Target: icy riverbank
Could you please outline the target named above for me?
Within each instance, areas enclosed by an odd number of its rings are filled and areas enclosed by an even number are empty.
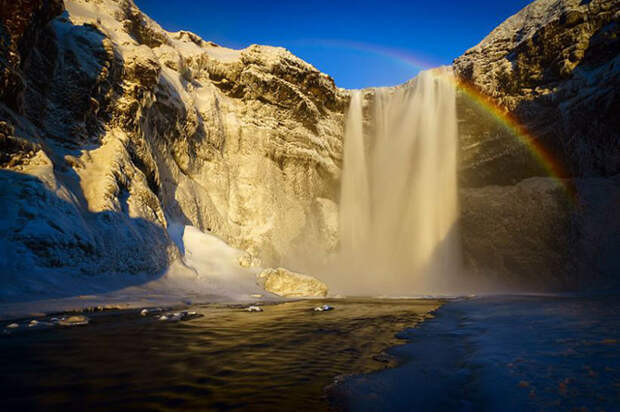
[[[618,387],[620,380],[620,358],[617,345],[620,340],[620,305],[615,297],[584,298],[568,297],[527,297],[503,296],[460,300],[447,303],[437,311],[435,319],[425,322],[421,327],[403,332],[400,336],[409,339],[409,343],[388,351],[405,362],[397,368],[345,379],[330,388],[330,398],[339,409],[360,411],[449,410],[521,411],[528,410],[614,410],[620,402]]]
[[[85,275],[64,270],[32,267],[32,276],[22,277],[20,281],[3,282],[0,291],[0,320],[63,311],[77,311],[87,308],[132,308],[158,306],[172,306],[208,302],[254,302],[260,294],[261,300],[274,301],[282,298],[264,291],[257,283],[256,276],[262,269],[258,267],[245,267],[245,252],[231,247],[215,236],[201,231],[191,226],[171,225],[169,229],[170,235],[183,255],[162,274],[117,274]]]

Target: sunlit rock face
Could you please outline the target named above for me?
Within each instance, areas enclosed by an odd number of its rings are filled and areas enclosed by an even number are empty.
[[[333,222],[337,198],[346,93],[336,88],[332,79],[283,49],[256,45],[240,50],[230,50],[205,41],[190,32],[168,33],[138,10],[131,1],[96,1],[68,0],[60,1],[14,2],[15,9],[28,16],[19,17],[3,7],[0,55],[3,64],[0,106],[0,136],[3,191],[2,206],[16,218],[6,223],[2,241],[33,259],[27,265],[79,267],[84,273],[121,272],[156,272],[164,269],[179,253],[165,230],[172,221],[215,233],[231,245],[249,252],[257,262],[276,265],[302,245],[316,245],[315,250],[325,252],[337,245],[321,240],[336,237]]]
[[[504,22],[477,45],[455,60],[453,66],[455,73],[493,99],[529,130],[530,134],[542,144],[577,188],[577,200],[573,205],[560,185],[547,177],[548,173],[535,155],[487,111],[478,106],[463,92],[457,98],[460,139],[461,222],[464,256],[467,268],[482,279],[524,288],[603,288],[618,282],[620,219],[604,211],[616,208],[619,190],[617,176],[620,170],[620,45],[618,36],[620,2],[616,0],[537,0]],[[602,225],[597,215],[605,216],[606,225]],[[533,180],[522,179],[541,176]]]
[[[259,274],[257,280],[259,285],[267,291],[283,297],[327,297],[328,289],[327,285],[315,277],[293,272],[280,267],[276,269],[266,269]]]

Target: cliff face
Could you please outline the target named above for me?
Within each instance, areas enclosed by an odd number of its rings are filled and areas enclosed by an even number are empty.
[[[189,32],[168,33],[140,12],[131,1],[95,1],[67,0],[63,9],[61,1],[12,1],[10,7],[2,7],[2,83],[0,105],[1,186],[3,247],[12,256],[2,256],[0,272],[26,276],[36,268],[67,268],[83,273],[160,273],[180,254],[166,230],[171,223],[191,225],[214,233],[232,245],[250,252],[253,258],[244,264],[275,264],[301,244],[318,246],[326,251],[335,246],[336,229],[333,225],[346,94],[336,88],[332,79],[283,49],[255,45],[243,50],[230,50],[210,43]]]
[[[461,168],[460,172],[463,246],[468,269],[479,275],[526,288],[536,285],[541,288],[605,286],[618,283],[617,274],[620,269],[620,218],[611,210],[617,210],[620,193],[617,176],[620,171],[620,40],[620,2],[616,0],[537,0],[505,21],[477,45],[455,60],[453,66],[458,76],[492,98],[522,124],[564,169],[564,176],[577,188],[577,202],[570,202],[560,184],[549,179],[539,160],[500,123],[462,94],[458,100],[461,140]]]
[[[187,224],[219,236],[230,245],[249,252],[242,260],[242,266],[293,264],[312,251],[314,261],[337,247],[338,201],[344,119],[349,92],[336,88],[332,79],[283,49],[254,45],[242,50],[227,50],[186,31],[168,33],[140,12],[130,0],[66,0],[14,1],[0,2],[0,209],[0,282],[28,289],[46,288],[31,280],[50,272],[60,290],[68,272],[88,275],[104,273],[161,273],[184,253],[177,228]],[[549,178],[530,152],[488,114],[462,95],[458,98],[460,141],[461,227],[467,268],[476,276],[538,287],[579,286],[584,278],[611,279],[619,269],[620,223],[614,213],[620,198],[618,179],[610,176],[620,173],[618,25],[619,1],[538,0],[502,24],[483,41],[453,62],[456,74],[508,108],[562,163],[580,191],[579,205],[570,205],[559,184]]]
[[[27,2],[6,0],[1,0],[0,5],[0,20],[2,24],[0,28],[0,100],[15,108],[23,87],[19,77],[19,69],[30,54],[32,44],[36,41],[42,29],[48,21],[60,14],[64,8],[62,0],[51,0]]]
[[[620,120],[616,114],[620,110],[620,0],[537,0],[501,24],[477,45],[455,60],[453,66],[457,75],[503,106],[515,117],[563,164],[567,177],[592,176],[610,176],[620,173]],[[463,174],[465,182],[480,185],[492,183],[508,183],[541,173],[533,159],[509,136],[500,129],[493,130],[484,121],[476,120],[477,114],[463,102],[461,109],[464,137],[464,157]],[[510,169],[508,174],[494,173],[498,168]],[[487,134],[483,139],[478,138],[485,129]]]

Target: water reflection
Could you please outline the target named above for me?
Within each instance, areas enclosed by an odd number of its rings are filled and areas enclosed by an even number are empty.
[[[324,410],[328,408],[323,389],[338,375],[373,371],[391,365],[394,360],[377,354],[389,346],[401,343],[393,334],[417,323],[438,306],[438,302],[429,300],[392,300],[348,299],[344,300],[300,301],[270,306],[260,313],[248,313],[239,308],[216,305],[199,306],[191,308],[205,316],[190,321],[173,323],[157,321],[154,317],[140,317],[136,312],[99,315],[93,318],[90,326],[18,333],[0,338],[0,358],[3,368],[0,384],[4,409],[123,410],[131,409],[174,410],[299,410]],[[312,307],[327,303],[337,308],[329,312],[313,312]]]

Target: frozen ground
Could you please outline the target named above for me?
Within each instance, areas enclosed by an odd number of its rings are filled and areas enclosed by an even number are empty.
[[[229,246],[216,236],[202,232],[193,227],[173,224],[169,226],[170,237],[185,255],[172,263],[164,273],[120,274],[83,275],[63,268],[57,270],[33,267],[31,275],[14,282],[3,282],[0,294],[0,320],[60,311],[79,310],[89,307],[123,308],[177,305],[204,302],[254,302],[259,294],[266,300],[275,300],[280,298],[261,289],[256,283],[256,275],[260,268],[246,268],[241,266],[245,253]],[[13,273],[11,278],[19,278],[19,273]],[[10,260],[6,255],[3,259]]]
[[[379,411],[431,410],[494,411],[558,410],[617,410],[620,403],[620,356],[617,345],[620,340],[620,305],[616,297],[596,298],[553,297],[508,297],[504,296],[461,300],[448,303],[437,311],[436,318],[402,334],[411,342],[390,351],[405,361],[400,367],[371,374],[345,378],[330,389],[330,396],[335,404],[344,410]]]

